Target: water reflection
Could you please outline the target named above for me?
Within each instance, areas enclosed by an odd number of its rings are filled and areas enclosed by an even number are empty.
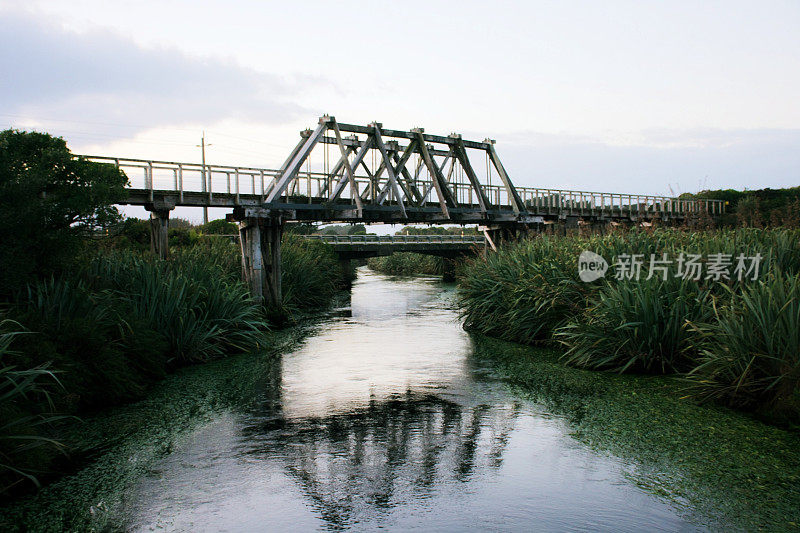
[[[334,317],[294,352],[284,356],[275,381],[263,383],[258,402],[220,416],[175,449],[130,494],[126,529],[143,530],[158,528],[187,531],[320,530],[420,529],[425,530],[597,530],[620,531],[692,529],[669,506],[634,486],[625,476],[626,466],[613,458],[596,454],[572,439],[564,422],[510,395],[503,386],[486,379],[470,360],[471,340],[460,327],[447,290],[432,280],[390,279],[362,270],[352,292],[352,315]]]
[[[351,525],[360,514],[379,514],[382,510],[433,494],[436,485],[456,481],[464,483],[485,471],[496,470],[502,466],[503,454],[520,405],[502,406],[479,405],[467,407],[430,395],[418,396],[409,391],[404,395],[370,403],[362,410],[322,418],[254,420],[243,428],[243,437],[254,444],[247,454],[260,459],[279,457],[286,472],[297,481],[313,505],[330,526],[341,527]]]

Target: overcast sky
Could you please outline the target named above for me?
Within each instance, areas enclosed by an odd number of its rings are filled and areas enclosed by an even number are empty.
[[[298,138],[298,130],[315,125],[320,114],[330,113],[342,122],[361,123],[377,120],[396,130],[420,126],[433,133],[461,132],[467,139],[495,138],[500,156],[517,185],[664,194],[710,189],[800,186],[800,1],[541,2],[350,2],[184,1],[0,1],[0,126],[46,130],[64,136],[74,152],[159,159],[198,161],[200,131],[206,130],[209,162],[278,167]]]

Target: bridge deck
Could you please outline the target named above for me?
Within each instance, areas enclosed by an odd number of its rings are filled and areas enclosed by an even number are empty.
[[[486,195],[493,201],[485,216],[480,210],[471,188],[457,184],[453,187],[458,193],[459,207],[450,209],[451,217],[443,218],[438,202],[429,200],[418,206],[406,208],[406,218],[396,209],[396,201],[390,197],[382,205],[364,204],[361,218],[357,213],[353,198],[340,198],[333,202],[319,192],[330,179],[323,174],[311,172],[299,174],[295,184],[289,190],[296,193],[282,196],[278,202],[267,205],[265,192],[278,173],[275,169],[206,165],[204,172],[201,164],[128,159],[97,156],[80,156],[92,161],[114,164],[127,173],[130,182],[128,197],[121,203],[132,205],[165,204],[171,206],[235,208],[263,208],[294,212],[291,218],[322,221],[449,222],[518,221],[501,185],[483,185]],[[705,211],[712,215],[724,213],[724,202],[709,200],[689,200],[659,196],[521,187],[516,187],[530,217],[559,218],[574,216],[613,219],[678,219]],[[358,175],[356,180],[360,191],[369,191],[373,182],[367,177]],[[431,188],[430,182],[420,181],[422,187]]]

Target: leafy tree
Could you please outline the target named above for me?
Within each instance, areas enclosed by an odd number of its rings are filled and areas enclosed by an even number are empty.
[[[112,238],[113,246],[125,249],[132,249],[140,251],[144,251],[150,248],[150,221],[131,217],[123,218],[109,230],[110,235]]]
[[[311,223],[299,222],[292,222],[286,224],[284,230],[286,233],[290,233],[298,235],[311,235],[316,233],[318,229],[315,225]]]
[[[345,225],[331,225],[320,229],[319,234],[324,235],[363,235],[367,234],[365,224],[349,224]]]
[[[5,130],[0,133],[0,294],[7,294],[26,282],[62,269],[80,249],[82,238],[108,226],[120,217],[113,204],[123,198],[127,179],[123,172],[109,164],[100,164],[74,158],[62,138],[57,138],[45,133]]]
[[[203,225],[199,229],[205,234],[228,235],[238,235],[239,231],[237,225],[224,219],[214,219]]]
[[[193,228],[196,226],[192,222],[186,219],[178,217],[169,217],[169,229],[181,229],[188,230]]]
[[[764,189],[739,191],[731,189],[702,191],[696,194],[684,193],[679,197],[684,199],[705,198],[726,201],[725,214],[719,218],[718,223],[723,226],[762,227],[768,226],[777,227],[781,226],[791,228],[800,226],[800,215],[797,210],[800,206],[800,186],[780,189]]]

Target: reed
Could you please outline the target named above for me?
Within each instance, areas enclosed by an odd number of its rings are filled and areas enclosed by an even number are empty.
[[[263,350],[268,342],[269,319],[286,320],[284,316],[325,306],[346,276],[332,251],[321,243],[309,242],[286,235],[284,242],[283,278],[286,304],[281,310],[265,309],[251,298],[241,279],[240,252],[237,244],[225,239],[209,239],[175,250],[168,262],[133,250],[110,249],[84,261],[81,267],[64,276],[37,281],[18,291],[7,311],[17,322],[3,322],[0,335],[0,487],[20,484],[24,480],[38,483],[33,465],[45,472],[52,466],[53,454],[36,455],[34,448],[57,443],[49,437],[47,425],[56,420],[53,410],[65,413],[82,413],[141,398],[153,384],[180,366],[204,362],[232,354]],[[9,324],[16,324],[17,330],[5,332]],[[16,350],[8,350],[13,338]]]
[[[316,311],[328,305],[333,295],[354,277],[354,271],[341,265],[330,247],[318,241],[311,241],[289,234],[284,237],[282,253],[283,267],[282,281],[285,311],[290,315],[306,311]]]
[[[536,343],[550,340],[553,331],[585,306],[585,299],[593,287],[581,283],[575,274],[575,263],[577,256],[574,240],[560,242],[551,236],[511,245],[501,253],[489,255],[486,259],[476,259],[467,263],[459,287],[459,302],[466,328],[526,343]]]

